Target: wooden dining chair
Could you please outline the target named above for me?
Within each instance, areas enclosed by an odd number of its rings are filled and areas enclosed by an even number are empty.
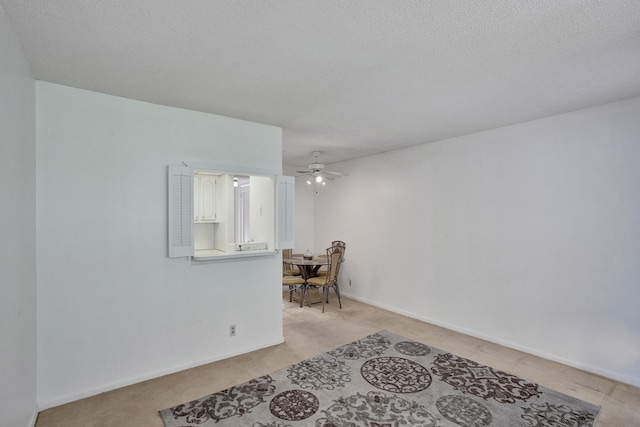
[[[343,248],[342,253],[342,261],[344,261],[344,253],[346,250],[346,243],[343,241],[335,240],[337,241],[332,241],[331,247],[332,246],[333,247],[337,246]],[[322,270],[318,272],[318,276],[323,276],[327,275],[328,271],[328,269],[326,270]]]
[[[341,309],[341,301],[339,289],[337,282],[340,265],[342,263],[344,248],[339,246],[332,246],[326,250],[329,263],[328,268],[328,272],[326,276],[319,276],[307,279],[307,286],[314,286],[323,289],[323,296],[322,300],[323,304],[322,312],[324,313],[325,308],[325,304],[328,300],[329,288],[332,287],[337,295],[340,309]]]
[[[283,261],[283,276],[300,276],[301,274],[300,270],[295,265]],[[283,249],[282,252],[283,256],[283,260],[284,259],[292,258],[292,249]]]
[[[302,277],[298,276],[283,276],[282,283],[283,286],[288,286],[289,293],[289,297],[290,297],[289,301],[292,302],[293,292],[294,294],[295,289],[299,287],[301,291],[300,303],[300,307],[302,307],[304,296],[306,292],[307,288],[307,282]]]

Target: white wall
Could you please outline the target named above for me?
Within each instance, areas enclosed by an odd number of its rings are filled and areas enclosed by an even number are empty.
[[[35,86],[29,65],[25,59],[15,36],[10,29],[0,8],[0,158],[3,162],[0,171],[0,387],[0,427],[15,427],[33,425],[37,414],[36,391],[36,225],[35,209],[36,203]]]
[[[294,227],[294,236],[295,240],[293,253],[304,253],[307,249],[311,250],[315,247],[314,238],[314,196],[312,188],[306,184],[304,177],[296,177],[295,182],[294,205],[294,216],[295,220]],[[283,165],[285,175],[292,176],[297,176],[295,171],[307,166]]]
[[[640,387],[640,97],[590,109],[342,163],[336,166],[350,174],[317,196],[315,205],[316,243],[324,236],[337,236],[347,242],[347,260],[341,272],[344,293],[399,312],[576,366]]]
[[[282,342],[282,304],[279,286],[281,267],[279,256],[219,262],[194,266],[185,258],[167,258],[167,165],[184,161],[281,172],[281,129],[213,115],[149,104],[52,84],[37,82],[37,126],[38,360],[38,399],[45,408],[152,377]],[[229,338],[229,325],[237,324],[237,337]]]

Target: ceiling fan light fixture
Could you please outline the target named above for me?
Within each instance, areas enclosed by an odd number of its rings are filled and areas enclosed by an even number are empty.
[[[346,175],[346,173],[325,170],[325,164],[319,163],[318,159],[320,152],[315,150],[312,154],[314,158],[314,162],[308,165],[307,170],[298,170],[295,172],[302,175],[299,176],[307,176],[306,183],[314,188],[314,192],[317,194],[319,186],[325,186],[327,181]]]

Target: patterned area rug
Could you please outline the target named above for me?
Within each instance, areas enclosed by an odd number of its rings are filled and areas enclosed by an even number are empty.
[[[581,427],[593,426],[599,407],[546,388],[515,376],[386,331],[382,331],[326,353],[248,382],[160,412],[166,427],[206,426],[292,427],[299,426],[330,427],[344,426],[389,427],[407,426],[476,427],[490,426]]]

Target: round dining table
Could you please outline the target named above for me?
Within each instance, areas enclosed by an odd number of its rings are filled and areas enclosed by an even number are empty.
[[[283,263],[289,263],[298,266],[301,273],[301,275],[304,280],[308,280],[309,278],[317,276],[317,273],[321,266],[325,265],[329,265],[329,261],[326,255],[315,255],[310,259],[301,255],[294,255],[290,258],[283,259]]]

